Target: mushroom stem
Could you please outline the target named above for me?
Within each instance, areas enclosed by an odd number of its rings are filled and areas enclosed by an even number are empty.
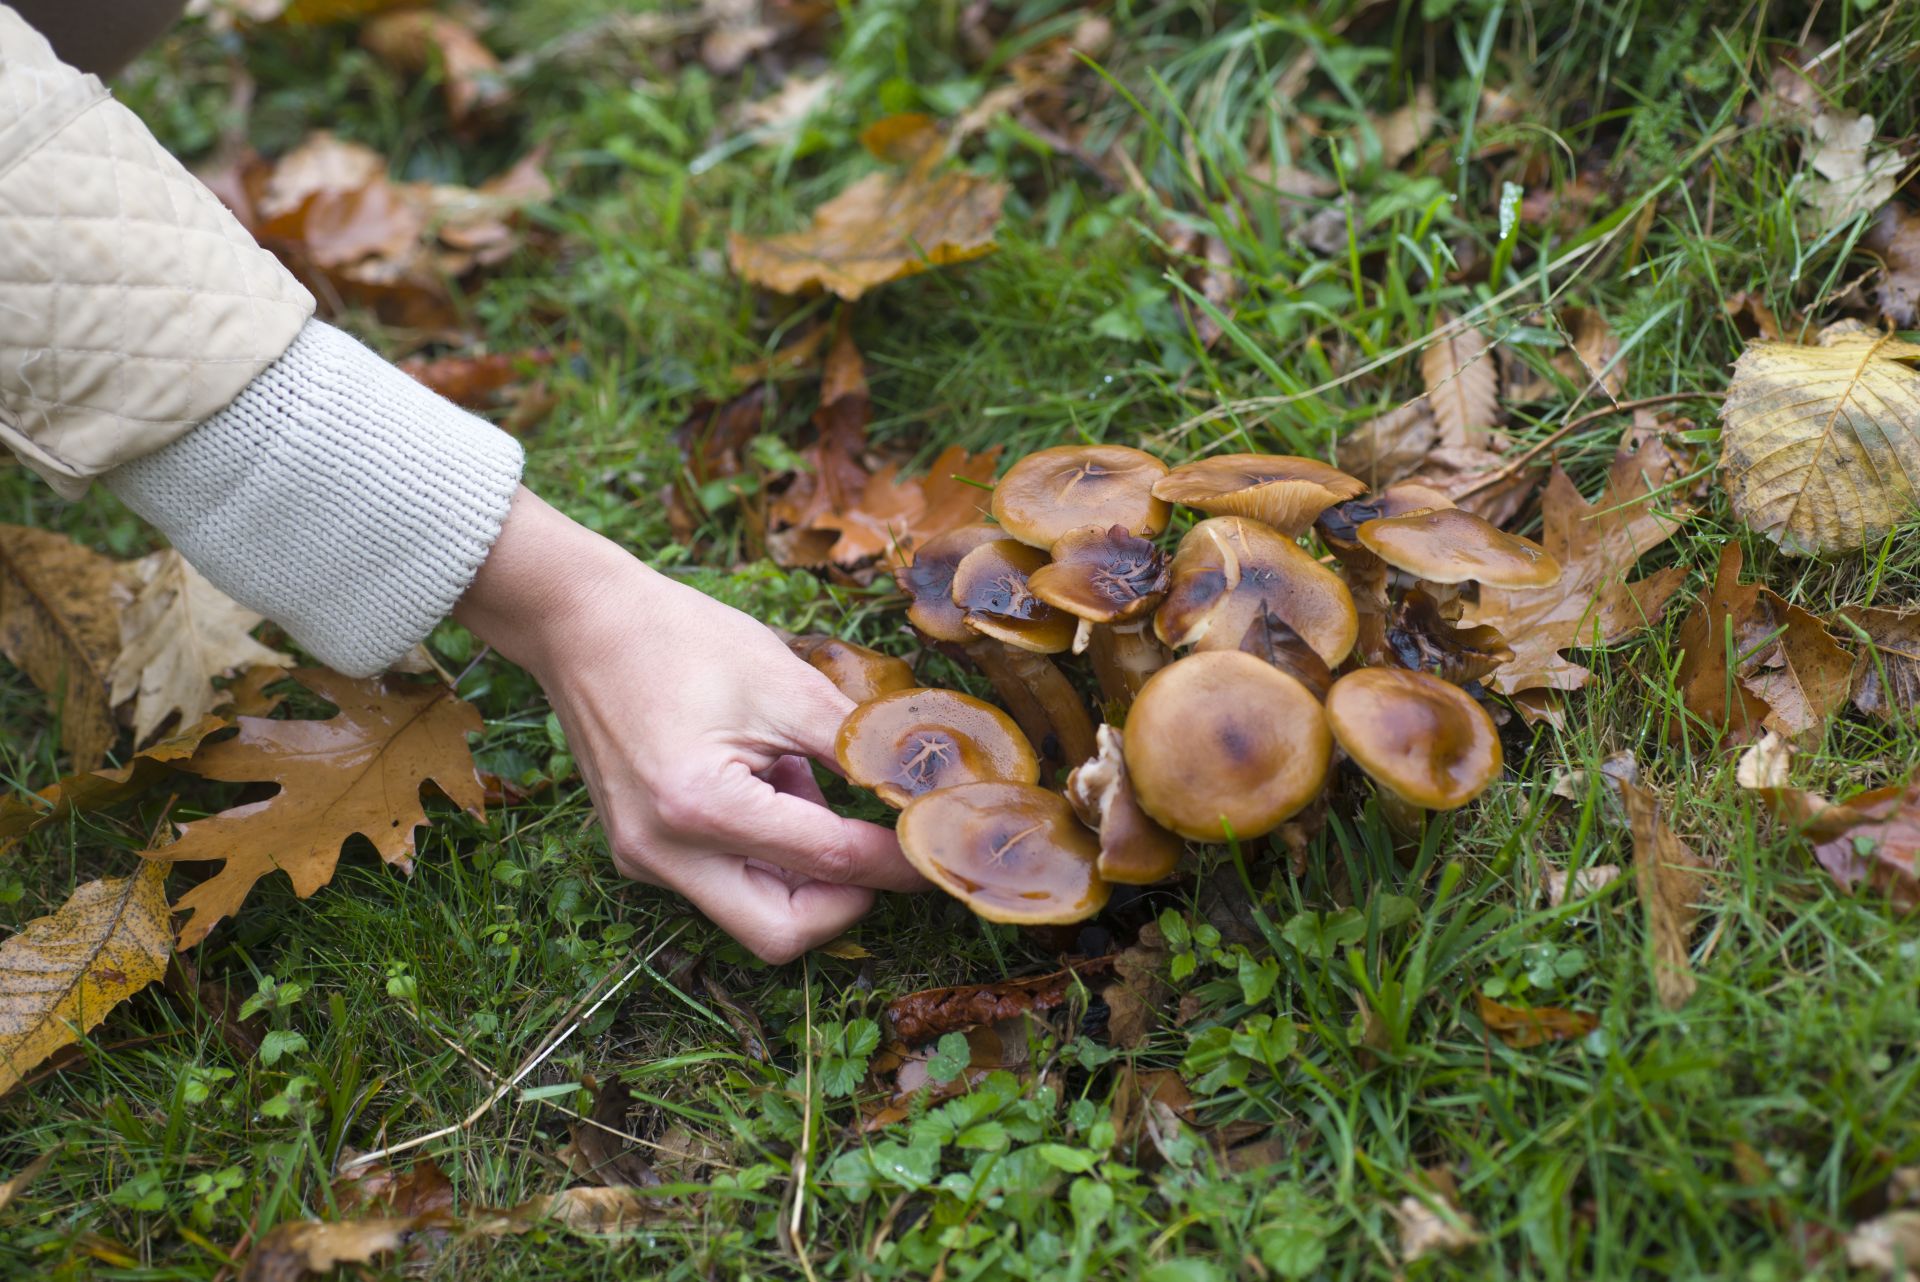
[[[1422,838],[1428,812],[1423,808],[1408,801],[1385,786],[1376,786],[1375,792],[1382,812],[1394,836],[1396,847],[1417,846]]]
[[[1150,616],[1130,622],[1095,626],[1090,649],[1102,699],[1110,707],[1128,708],[1148,678],[1167,665],[1172,656],[1152,632],[1152,620]]]
[[[1083,701],[1055,664],[1045,656],[1032,653],[984,636],[966,646],[966,653],[992,684],[1014,718],[1043,757],[1054,759],[1070,770],[1096,753],[1093,724]]]

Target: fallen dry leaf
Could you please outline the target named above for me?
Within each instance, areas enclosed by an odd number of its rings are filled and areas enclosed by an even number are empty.
[[[1570,348],[1553,358],[1555,367],[1579,389],[1586,391],[1598,386],[1609,399],[1617,400],[1624,390],[1626,375],[1624,363],[1617,360],[1622,346],[1602,314],[1592,309],[1573,307],[1561,310],[1560,319],[1570,336]]]
[[[1571,690],[1583,687],[1592,673],[1560,655],[1563,649],[1615,644],[1659,619],[1670,597],[1684,584],[1688,572],[1682,567],[1665,568],[1633,583],[1626,580],[1638,559],[1670,538],[1686,514],[1657,512],[1652,496],[1682,474],[1681,465],[1659,434],[1629,429],[1610,469],[1607,486],[1597,503],[1588,503],[1556,465],[1543,496],[1541,544],[1564,567],[1561,581],[1553,587],[1534,590],[1482,589],[1479,601],[1465,612],[1464,623],[1496,627],[1515,657],[1490,676],[1492,686],[1505,695],[1538,688]]]
[[[814,518],[813,528],[839,533],[827,555],[836,565],[853,565],[883,554],[895,567],[910,564],[913,553],[928,540],[946,531],[983,520],[990,500],[990,483],[997,469],[1000,446],[971,457],[958,446],[950,446],[930,463],[924,476],[900,479],[900,465],[892,462],[866,480],[858,496],[843,510],[826,512]]]
[[[0,655],[22,670],[37,688],[59,702],[62,746],[78,771],[90,770],[101,763],[118,734],[109,697],[109,671],[120,648],[120,611],[130,596],[120,564],[53,532],[13,525],[0,525]]]
[[[1920,345],[1889,335],[1828,328],[1815,346],[1768,342],[1750,344],[1737,361],[1722,412],[1722,475],[1734,512],[1752,528],[1793,554],[1818,555],[1849,551],[1879,540],[1898,523],[1911,520],[1920,499],[1913,477],[1920,474],[1920,375],[1907,363],[1920,357]]]
[[[1560,907],[1570,900],[1579,900],[1597,893],[1618,879],[1621,869],[1616,864],[1586,865],[1576,870],[1548,869],[1543,877],[1548,908]]]
[[[483,729],[478,711],[440,686],[353,680],[325,670],[302,670],[293,677],[339,711],[326,720],[274,721],[241,717],[238,736],[202,748],[186,766],[196,775],[232,782],[274,782],[281,786],[276,795],[182,825],[176,842],[143,852],[148,859],[170,862],[217,860],[225,866],[177,900],[175,908],[192,914],[179,935],[182,949],[199,943],[220,919],[235,914],[256,880],[275,870],[287,872],[299,897],[306,898],[331,880],[343,842],[357,834],[365,836],[388,863],[410,873],[417,829],[428,823],[419,795],[427,782],[477,818],[484,813],[484,792],[466,740]]]
[[[354,1165],[349,1173],[336,1179],[332,1185],[335,1201],[344,1213],[378,1212],[383,1217],[403,1216],[416,1221],[427,1216],[451,1217],[454,1206],[454,1193],[452,1183],[438,1164],[430,1160],[421,1160],[404,1171],[396,1171],[382,1162]],[[342,1154],[343,1164],[353,1155],[350,1151]]]
[[[1405,477],[1418,468],[1438,442],[1439,431],[1427,399],[1423,397],[1358,423],[1338,441],[1336,457],[1339,469],[1363,481],[1376,490]]]
[[[1890,203],[1882,208],[1863,244],[1883,256],[1884,268],[1876,293],[1882,314],[1896,326],[1911,327],[1920,316],[1920,216],[1902,205]]]
[[[134,699],[134,742],[138,748],[176,712],[182,728],[198,722],[222,702],[222,694],[212,683],[248,666],[291,668],[295,660],[260,643],[250,634],[265,618],[233,601],[191,566],[177,550],[166,549],[125,567],[138,594],[121,616],[121,650],[109,672],[110,700],[115,706]]]
[[[1670,1010],[1682,1007],[1698,987],[1690,963],[1690,934],[1699,914],[1698,902],[1706,889],[1706,879],[1702,874],[1703,862],[1676,836],[1664,820],[1658,801],[1646,790],[1626,779],[1615,779],[1633,835],[1635,876],[1652,946],[1655,989],[1661,1004]]]
[[[1869,607],[1848,607],[1838,612],[1840,636],[1848,636],[1856,627],[1865,636],[1854,662],[1851,687],[1852,704],[1860,711],[1885,722],[1911,715],[1920,704],[1920,610],[1898,610]]]
[[[1870,114],[1851,117],[1815,114],[1808,125],[1809,140],[1804,155],[1805,163],[1821,177],[1808,180],[1802,194],[1816,231],[1825,231],[1882,206],[1893,194],[1904,163],[1895,149],[1875,146],[1875,120]]]
[[[1114,958],[1098,958],[1084,961],[1044,975],[1006,981],[923,990],[894,999],[885,1009],[884,1022],[894,1040],[912,1045],[934,1042],[947,1033],[987,1025],[1021,1015],[1048,1012],[1066,1003],[1087,977],[1108,973],[1114,966]]]
[[[1686,710],[1713,731],[1727,733],[1735,743],[1744,742],[1769,729],[1793,740],[1820,733],[1848,699],[1854,664],[1852,657],[1829,635],[1819,619],[1757,584],[1739,584],[1744,551],[1732,540],[1724,547],[1714,583],[1701,606],[1687,614],[1675,642],[1685,652],[1676,675]],[[1669,726],[1675,737],[1684,732],[1677,718]]]
[[[1372,124],[1381,147],[1383,165],[1390,169],[1395,168],[1418,148],[1432,131],[1438,120],[1432,88],[1424,82],[1417,87],[1413,100]]]
[[[466,408],[480,410],[495,408],[501,404],[502,394],[524,380],[529,372],[551,364],[556,357],[551,349],[541,347],[515,351],[443,356],[431,359],[411,358],[400,362],[397,367],[437,394]]]
[[[0,848],[31,831],[74,814],[101,810],[144,792],[173,772],[168,768],[188,760],[208,736],[232,724],[222,717],[209,716],[138,752],[133,759],[121,767],[71,774],[29,796],[0,798]]]
[[[807,230],[765,237],[729,233],[729,257],[734,270],[749,282],[780,293],[795,294],[820,288],[852,301],[876,286],[946,264],[966,261],[990,253],[1007,186],[958,169],[933,175],[930,161],[900,173],[876,173],[860,179],[817,209]]]
[[[1865,889],[1885,894],[1899,911],[1906,912],[1920,905],[1920,871],[1915,864],[1920,855],[1920,775],[1829,804],[1787,788],[1774,802],[1776,813],[1789,820],[1804,814],[1799,833],[1812,845],[1815,858],[1841,888],[1857,893]]]
[[[0,1096],[18,1085],[27,1071],[99,1024],[112,1008],[163,976],[172,949],[169,911],[163,890],[166,868],[149,864],[127,878],[101,879],[82,884],[55,913],[29,922],[0,946]]]
[[[1458,325],[1452,314],[1441,314],[1442,326],[1457,326],[1432,342],[1421,352],[1420,365],[1428,400],[1439,431],[1437,444],[1444,447],[1485,447],[1498,413],[1498,370],[1484,333],[1469,325]]]
[[[329,1273],[342,1264],[371,1263],[376,1257],[401,1247],[417,1227],[413,1217],[383,1217],[333,1222],[299,1221],[277,1225],[256,1242],[240,1275],[240,1282],[296,1282],[312,1273]]]
[[[616,1186],[656,1186],[661,1182],[645,1149],[623,1137],[634,1129],[628,1114],[638,1100],[629,1086],[617,1076],[600,1082],[587,1081],[594,1100],[588,1115],[589,1121],[573,1123],[570,1129],[570,1141],[558,1155],[571,1174],[598,1184]]]
[[[1114,958],[1114,978],[1100,992],[1109,1010],[1107,1039],[1111,1045],[1128,1050],[1141,1048],[1161,1021],[1173,990],[1166,980],[1166,969],[1171,956],[1158,925],[1150,922],[1141,928],[1134,944]]]
[[[1890,1282],[1916,1282],[1920,1277],[1915,1268],[1920,1265],[1920,1211],[1895,1210],[1859,1224],[1847,1236],[1845,1246],[1847,1261],[1853,1268],[1875,1270]]]
[[[33,1160],[14,1175],[0,1183],[0,1211],[4,1210],[36,1179],[44,1172],[58,1151],[58,1147],[48,1150]]]
[[[409,8],[377,15],[360,29],[359,42],[374,56],[403,73],[418,74],[438,68],[450,117],[456,126],[467,125],[504,102],[509,93],[500,62],[469,26],[450,15],[426,9]]]
[[[1484,1026],[1509,1046],[1518,1049],[1530,1048],[1552,1041],[1572,1040],[1584,1036],[1598,1025],[1598,1015],[1546,1006],[1520,1008],[1504,1005],[1481,994],[1476,994],[1477,1013]]]
[[[1408,1263],[1432,1256],[1458,1254],[1484,1241],[1472,1215],[1439,1202],[1409,1195],[1390,1208],[1399,1227],[1399,1253],[1402,1261]]]
[[[530,1199],[508,1213],[511,1218],[527,1222],[550,1221],[577,1233],[591,1235],[610,1235],[633,1230],[659,1221],[673,1213],[672,1204],[656,1199],[649,1200],[640,1189],[622,1186],[578,1186]]]

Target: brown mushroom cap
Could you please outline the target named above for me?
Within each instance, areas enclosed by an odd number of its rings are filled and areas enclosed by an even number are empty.
[[[1326,508],[1366,492],[1365,483],[1325,463],[1306,457],[1256,454],[1235,454],[1201,458],[1175,468],[1153,487],[1154,496],[1216,515],[1244,516],[1265,523],[1291,538],[1304,532]]]
[[[1396,569],[1429,583],[1450,584],[1472,581],[1501,588],[1519,589],[1551,586],[1561,578],[1562,567],[1541,545],[1527,539],[1507,533],[1465,509],[1451,508],[1367,521],[1358,527],[1357,536],[1362,545]]]
[[[1054,542],[1051,561],[1029,575],[1029,587],[1042,601],[1092,623],[1110,623],[1138,618],[1153,609],[1165,594],[1169,580],[1165,556],[1153,541],[1133,535],[1123,524],[1107,527],[1089,526],[1067,532]]]
[[[1125,760],[1137,800],[1149,816],[1178,834],[1198,840],[1250,839],[1265,834],[1309,804],[1324,786],[1331,757],[1331,740],[1321,704],[1301,682],[1251,655],[1229,649],[1195,654],[1176,661],[1150,678],[1130,709],[1124,732]]]
[[[1160,639],[1173,647],[1194,646],[1203,651],[1237,648],[1257,618],[1272,612],[1294,629],[1330,667],[1339,665],[1351,651],[1359,625],[1351,594],[1341,578],[1294,543],[1263,523],[1236,517],[1218,517],[1198,522],[1181,541],[1171,565],[1171,587],[1154,620]]]
[[[1004,532],[988,522],[960,526],[933,538],[915,552],[913,562],[896,576],[899,587],[913,600],[907,618],[921,633],[935,640],[958,644],[972,640],[974,635],[964,624],[965,611],[953,602],[952,579],[961,560],[980,545],[1004,538]]]
[[[1434,487],[1416,481],[1403,481],[1392,484],[1375,494],[1338,504],[1324,511],[1315,523],[1326,543],[1337,550],[1358,546],[1357,527],[1370,520],[1404,516],[1427,510],[1450,509],[1456,506],[1450,497]]]
[[[1012,539],[1002,538],[979,545],[962,559],[954,573],[951,589],[952,602],[964,612],[965,626],[975,633],[990,636],[1021,649],[1044,654],[1060,653],[1071,645],[1075,629],[1074,619],[1050,606],[1031,591],[1029,576],[1048,562],[1046,552]]]
[[[1065,924],[1091,917],[1105,905],[1111,889],[1096,873],[1100,844],[1059,794],[1025,783],[983,782],[945,788],[919,797],[903,811],[896,830],[902,850],[916,870],[988,920],[1015,924]]]
[[[887,694],[857,707],[843,722],[836,737],[835,755],[850,782],[869,788],[889,804],[900,808],[917,796],[942,788],[982,781],[1038,782],[1038,762],[1033,749],[1010,717],[993,706],[970,696],[941,689],[915,688]]]
[[[856,703],[864,703],[885,694],[914,687],[918,684],[910,667],[904,660],[834,637],[822,635],[808,635],[793,638],[788,644],[791,651],[827,676],[841,692]]]
[[[1052,447],[1024,456],[996,484],[990,510],[1007,535],[1046,550],[1062,535],[1078,527],[1122,525],[1135,534],[1151,537],[1165,529],[1170,514],[1168,505],[1153,495],[1155,483],[1168,474],[1166,465],[1150,454],[1122,445]]]
[[[1483,791],[1502,769],[1502,750],[1489,714],[1465,691],[1429,674],[1393,668],[1358,668],[1337,680],[1329,693],[1325,709],[1334,736],[1342,748],[1375,781],[1408,804],[1428,810],[1446,810],[1462,806]]]
[[[1174,874],[1183,851],[1183,842],[1157,824],[1139,807],[1126,771],[1120,730],[1104,723],[1097,730],[1098,754],[1071,772],[1064,792],[1081,821],[1098,832],[1100,850],[1097,868],[1101,878],[1107,882],[1143,885],[1155,883]]]

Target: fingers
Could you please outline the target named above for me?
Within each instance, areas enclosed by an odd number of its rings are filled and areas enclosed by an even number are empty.
[[[849,883],[878,889],[914,891],[927,889],[927,884],[904,859],[893,832],[881,826],[840,816],[823,806],[793,793],[778,791],[769,781],[749,776],[750,789],[723,786],[715,790],[712,804],[702,815],[701,843],[772,863],[812,879],[832,883]]]
[[[824,806],[828,803],[806,758],[792,755],[780,758],[766,774],[765,779],[779,792],[799,797],[815,805]]]
[[[855,706],[825,675],[797,658],[792,658],[792,671],[781,674],[792,680],[788,696],[767,712],[770,746],[784,752],[810,757],[839,772],[834,746],[838,728]]]
[[[778,964],[795,959],[808,950],[845,932],[870,909],[874,892],[861,887],[806,881],[795,884],[776,870],[755,867],[749,860],[731,854],[676,861],[668,874],[670,882],[716,924],[764,960]]]

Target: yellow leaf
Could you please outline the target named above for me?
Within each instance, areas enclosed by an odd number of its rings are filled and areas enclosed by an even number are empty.
[[[119,613],[128,596],[120,564],[56,534],[20,526],[0,525],[0,654],[22,670],[35,686],[60,703],[62,744],[78,770],[89,770],[100,764],[118,734],[108,699],[107,673],[120,647]]]
[[[418,1225],[415,1217],[384,1217],[336,1222],[300,1221],[278,1225],[264,1236],[253,1249],[241,1278],[243,1282],[278,1282],[306,1277],[309,1273],[327,1273],[344,1263],[369,1263],[379,1255],[398,1248]]]
[[[166,867],[150,863],[128,878],[94,880],[81,886],[56,913],[34,920],[0,946],[0,1095],[17,1085],[27,1071],[99,1024],[113,1007],[162,976],[172,947],[169,913],[163,890]]]
[[[868,950],[847,936],[840,936],[818,947],[818,951],[837,959],[848,960],[864,959],[873,956]]]
[[[122,650],[109,672],[110,702],[115,706],[134,698],[134,744],[143,744],[172,713],[179,713],[179,726],[188,727],[210,713],[224,698],[211,681],[255,665],[291,668],[294,659],[256,642],[249,633],[265,619],[233,601],[200,574],[174,549],[154,553],[129,567],[129,575],[139,586],[138,595],[120,620]]]
[[[965,261],[990,253],[1007,186],[956,169],[930,178],[922,166],[903,174],[875,173],[858,181],[815,210],[809,229],[783,235],[756,238],[736,232],[729,236],[729,254],[733,269],[749,282],[788,295],[821,288],[851,301],[878,285],[945,264]]]
[[[1770,342],[1750,345],[1737,361],[1723,410],[1722,475],[1734,511],[1753,529],[1796,555],[1821,555],[1852,550],[1881,538],[1896,524],[1913,519],[1920,504],[1913,477],[1920,474],[1920,376],[1906,363],[1920,357],[1920,344],[1859,330],[1828,332],[1812,347]]]

